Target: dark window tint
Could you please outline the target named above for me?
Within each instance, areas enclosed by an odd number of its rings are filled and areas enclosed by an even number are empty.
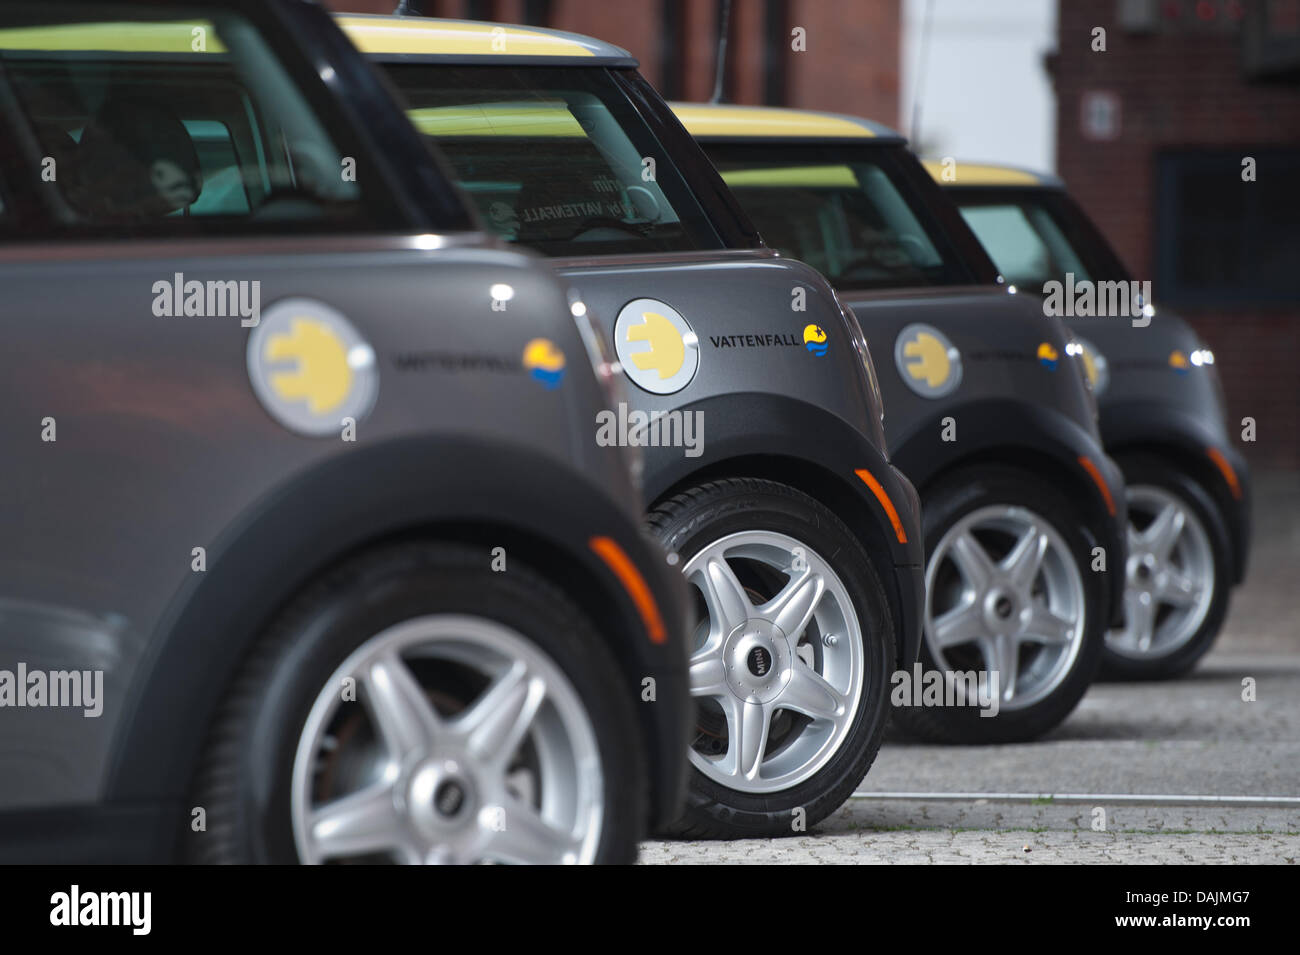
[[[253,23],[225,8],[198,3],[178,5],[52,5],[34,2],[6,5],[0,13],[0,69],[18,107],[5,121],[27,126],[38,144],[36,155],[11,147],[5,157],[28,190],[48,189],[64,230],[145,234],[375,227],[400,224],[397,201],[378,183],[350,170],[359,162],[347,130],[311,75],[296,75]]]
[[[1187,305],[1244,302],[1300,302],[1300,285],[1296,278],[1296,265],[1300,260],[1300,150],[1252,149],[1244,147],[1230,151],[1192,151],[1162,154],[1157,161],[1158,186],[1156,279],[1154,287],[1161,299]],[[1255,159],[1255,181],[1243,181],[1243,156]]]
[[[392,64],[386,68],[406,99],[409,117],[420,131],[433,138],[490,227],[500,236],[550,255],[627,252],[659,252],[721,247],[721,243],[695,199],[640,116],[608,72],[599,68],[477,67]]]
[[[706,144],[705,150],[769,246],[817,267],[837,287],[863,289],[926,286],[970,281],[922,205],[911,196],[906,180],[897,175],[886,149],[758,144]]]

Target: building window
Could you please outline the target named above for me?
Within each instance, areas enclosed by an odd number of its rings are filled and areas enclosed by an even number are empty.
[[[1296,263],[1300,261],[1300,148],[1240,148],[1229,150],[1184,150],[1164,152],[1157,156],[1156,287],[1160,300],[1188,306],[1260,303],[1295,303],[1300,301],[1300,285],[1295,278]],[[1243,181],[1243,158],[1255,159],[1255,181]]]

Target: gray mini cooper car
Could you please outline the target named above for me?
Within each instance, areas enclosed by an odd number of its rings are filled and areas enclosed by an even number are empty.
[[[633,451],[596,442],[593,422],[622,392],[580,303],[537,261],[488,237],[369,66],[314,3],[197,0],[184,6],[133,0],[108,7],[30,0],[0,10],[0,382],[0,447],[0,859],[52,861],[556,862],[631,861],[645,832],[680,812],[691,708],[686,677],[687,586],[641,529],[641,499],[627,468]]]
[[[927,598],[922,656],[926,675],[899,686],[897,720],[923,736],[946,741],[1007,742],[1039,737],[1068,717],[1099,670],[1107,626],[1121,610],[1125,545],[1123,478],[1100,444],[1094,402],[1064,323],[1044,316],[1038,300],[999,285],[994,264],[896,132],[866,119],[811,111],[678,103],[676,110],[772,246],[821,268],[861,321],[874,347],[894,359],[882,375],[891,456],[922,493],[927,564]],[[982,679],[987,685],[973,701],[954,692]]]
[[[487,222],[501,237],[544,253],[593,310],[631,388],[626,408],[602,423],[601,440],[646,445],[644,479],[650,523],[695,590],[698,608],[690,671],[697,712],[688,810],[674,831],[705,836],[787,835],[819,821],[845,801],[872,763],[884,732],[892,674],[916,660],[922,592],[919,509],[914,489],[886,456],[880,398],[869,353],[856,321],[816,270],[766,249],[707,160],[624,50],[581,36],[537,29],[419,18],[340,17],[347,32],[400,89],[416,127],[434,138]]]
[[[1189,324],[1168,307],[1147,301],[1130,304],[1141,286],[1057,177],[1009,167],[983,164],[928,162],[927,167],[955,202],[1006,278],[1050,305],[1050,295],[1057,294],[1056,310],[1075,334],[1099,404],[1102,438],[1125,472],[1130,519],[1125,622],[1107,635],[1105,668],[1111,676],[1141,679],[1172,677],[1189,671],[1212,646],[1226,618],[1231,588],[1244,580],[1251,536],[1251,482],[1248,464],[1234,442],[1214,357]]]

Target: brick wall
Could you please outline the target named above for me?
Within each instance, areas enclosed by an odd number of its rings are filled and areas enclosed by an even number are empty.
[[[803,26],[807,32],[807,53],[792,53],[789,105],[860,115],[896,128],[898,124],[899,60],[901,21],[900,0],[791,0],[791,26]]]
[[[784,0],[788,25],[782,50],[787,79],[787,105],[859,114],[896,127],[898,118],[900,11],[901,0]],[[663,5],[675,0],[552,0],[549,26],[594,36],[630,50],[639,59],[644,76],[659,86],[662,43],[679,42],[685,68],[683,98],[698,100],[708,99],[714,84],[717,20],[715,0],[683,0],[681,40],[662,35]],[[757,104],[763,102],[765,0],[733,0],[731,99],[736,103]],[[524,22],[523,0],[491,0],[480,5],[493,21]],[[326,0],[326,5],[335,11],[392,13],[397,0]],[[467,0],[429,0],[426,7],[437,16],[464,17],[471,13]],[[797,26],[806,30],[806,52],[791,51],[789,31]]]
[[[1052,66],[1058,99],[1057,160],[1060,174],[1139,279],[1154,279],[1156,154],[1160,148],[1241,147],[1243,157],[1253,145],[1300,144],[1300,83],[1253,83],[1243,76],[1239,5],[1228,0],[1164,0],[1158,5],[1161,21],[1154,33],[1130,34],[1118,23],[1118,0],[1060,0],[1058,50]],[[1241,447],[1256,466],[1300,467],[1300,305],[1286,307],[1180,308],[1214,350],[1234,422],[1247,415],[1258,419],[1259,442]],[[1120,133],[1114,141],[1097,142],[1084,138],[1080,118],[1084,91],[1110,91],[1120,102]],[[1093,28],[1106,29],[1106,52],[1092,51]]]

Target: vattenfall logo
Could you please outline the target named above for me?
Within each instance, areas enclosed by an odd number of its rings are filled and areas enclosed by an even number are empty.
[[[782,332],[715,335],[708,336],[709,343],[715,348],[804,348],[816,357],[822,357],[827,353],[829,346],[828,336],[824,329],[815,324],[808,324],[800,334]]]
[[[552,390],[559,386],[564,377],[566,362],[563,352],[557,345],[548,339],[537,338],[528,342],[523,352],[522,363],[524,367],[534,379],[542,384],[545,389]]]
[[[803,330],[803,341],[806,348],[810,353],[818,357],[822,357],[828,352],[828,337],[826,331],[816,324],[808,324]]]
[[[616,353],[622,368],[632,382],[644,390],[656,394],[671,394],[681,390],[692,380],[700,364],[700,349],[696,334],[682,315],[666,303],[643,297],[628,303],[618,313],[614,332]]]

